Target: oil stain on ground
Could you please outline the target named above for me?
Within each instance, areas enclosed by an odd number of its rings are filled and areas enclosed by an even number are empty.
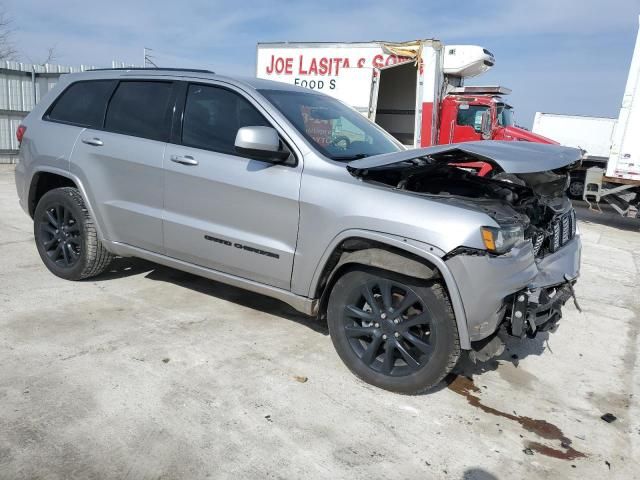
[[[584,453],[578,451],[571,447],[571,440],[566,437],[558,427],[546,421],[504,412],[482,404],[480,397],[476,394],[481,390],[473,384],[473,380],[463,376],[457,376],[449,383],[448,388],[454,392],[466,398],[469,404],[482,410],[487,413],[514,421],[518,423],[526,430],[536,434],[544,439],[560,441],[561,449],[552,448],[537,442],[528,442],[526,446],[531,449],[543,455],[564,460],[572,460],[587,457]]]

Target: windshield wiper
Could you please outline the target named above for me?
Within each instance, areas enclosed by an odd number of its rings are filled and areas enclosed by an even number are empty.
[[[371,155],[360,153],[358,154],[351,155],[345,156],[332,156],[331,159],[337,161],[348,161],[362,159],[367,157]]]

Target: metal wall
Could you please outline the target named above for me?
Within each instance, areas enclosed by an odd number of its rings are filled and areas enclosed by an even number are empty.
[[[95,67],[84,65],[77,67],[47,64],[43,65],[36,65],[5,61],[0,63],[0,163],[16,163],[18,145],[15,133],[17,128],[21,121],[41,98],[54,86],[62,74],[84,71]],[[112,67],[124,67],[129,65],[113,61]]]

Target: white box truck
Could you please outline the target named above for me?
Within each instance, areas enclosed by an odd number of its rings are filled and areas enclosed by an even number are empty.
[[[257,48],[256,74],[258,78],[279,81],[298,85],[326,93],[350,105],[377,123],[407,146],[417,147],[485,139],[506,140],[523,140],[545,143],[555,142],[516,126],[514,121],[512,108],[501,97],[511,91],[502,87],[464,86],[464,79],[481,75],[494,65],[495,59],[492,53],[483,47],[471,45],[444,45],[436,39],[399,43],[377,41],[360,43],[258,43]]]
[[[584,190],[584,181],[586,170],[591,167],[605,168],[608,161],[613,134],[617,119],[602,117],[536,112],[532,130],[536,134],[552,139],[565,146],[579,148],[585,151],[585,156],[580,168],[571,172],[571,182],[568,189],[568,194],[574,198],[582,198]]]
[[[595,164],[600,163],[603,167],[608,161],[614,128],[617,122],[616,118],[601,117],[578,115],[570,115],[540,112],[536,112],[532,129],[534,133],[553,139],[562,145],[579,148],[585,151],[585,158]]]
[[[587,170],[583,198],[588,202],[598,203],[602,198],[622,215],[633,213],[637,216],[640,209],[640,29],[639,29],[631,62],[628,76],[618,118],[614,128],[605,172],[602,168],[592,167]]]

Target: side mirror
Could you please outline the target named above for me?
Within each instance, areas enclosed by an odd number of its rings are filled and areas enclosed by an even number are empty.
[[[483,140],[488,140],[492,138],[492,134],[491,113],[489,109],[483,112],[481,120],[481,132]]]
[[[234,145],[237,152],[242,155],[266,161],[276,162],[277,163],[282,162],[289,157],[290,152],[280,148],[281,142],[278,134],[276,130],[270,127],[258,126],[248,126],[239,128],[237,133]]]

